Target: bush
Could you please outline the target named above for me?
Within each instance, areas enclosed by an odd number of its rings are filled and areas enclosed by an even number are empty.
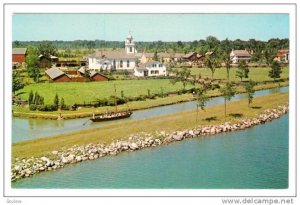
[[[212,84],[211,88],[212,90],[216,89],[220,89],[220,85],[218,84]]]
[[[33,111],[37,110],[37,105],[33,104],[31,104],[30,106],[29,104],[29,108],[32,112]]]
[[[36,108],[40,111],[57,111],[58,109],[59,108],[55,105],[41,105]]]

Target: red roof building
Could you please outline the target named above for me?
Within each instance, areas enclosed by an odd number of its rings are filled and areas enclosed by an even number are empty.
[[[289,50],[285,49],[281,49],[283,50],[278,50],[278,51],[274,60],[286,63],[290,62],[289,61]]]
[[[25,62],[27,53],[27,48],[13,48],[12,51],[12,62],[17,63],[21,63]]]

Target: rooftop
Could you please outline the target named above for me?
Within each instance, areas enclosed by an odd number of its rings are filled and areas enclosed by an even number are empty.
[[[54,67],[52,68],[51,68],[45,71],[48,76],[52,79],[54,79],[63,75],[65,75],[65,73],[59,69],[55,67]]]
[[[233,50],[232,53],[237,56],[251,57],[251,56],[247,50]]]
[[[13,48],[12,50],[12,54],[26,54],[27,50],[27,48]]]

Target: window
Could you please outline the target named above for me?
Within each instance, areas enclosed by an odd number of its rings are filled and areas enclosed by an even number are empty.
[[[127,69],[130,65],[130,62],[131,61],[127,60]]]
[[[162,64],[159,64],[159,67],[162,67]]]
[[[157,70],[155,70],[155,74],[159,74],[159,71]]]
[[[154,74],[156,72],[152,70],[151,73],[152,74]]]
[[[123,68],[123,62],[124,61],[120,60],[120,68]]]
[[[132,52],[132,47],[129,47],[130,52]]]

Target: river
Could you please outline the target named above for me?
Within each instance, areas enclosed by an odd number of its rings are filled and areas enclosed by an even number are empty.
[[[205,189],[279,189],[288,188],[288,133],[289,115],[287,114],[276,120],[244,130],[234,132],[224,133],[207,137],[189,139],[179,142],[154,148],[148,148],[140,151],[132,152],[123,152],[117,156],[107,157],[97,160],[70,165],[60,170],[38,174],[33,177],[17,181],[11,184],[13,188],[141,188],[165,188],[174,189],[178,188]]]
[[[108,122],[94,123],[89,122],[83,127],[83,123],[87,121],[88,118],[75,119],[67,120],[63,120],[59,121],[55,120],[35,119],[31,118],[19,118],[13,117],[12,122],[12,142],[14,143],[32,139],[34,139],[56,135],[70,132],[99,127],[109,124],[114,123],[113,121]],[[189,110],[196,109],[196,104],[195,100],[190,102],[187,102],[153,108],[142,110],[134,111],[133,115],[128,119],[124,119],[125,121],[129,120],[133,120],[140,119],[162,115],[185,111]],[[257,91],[255,93],[255,97],[267,95],[280,92],[287,92],[289,89],[289,87],[283,87],[279,88]],[[210,100],[207,104],[207,106],[217,105],[224,103],[223,97],[215,97]],[[238,94],[230,101],[235,101],[247,98],[246,94]]]

